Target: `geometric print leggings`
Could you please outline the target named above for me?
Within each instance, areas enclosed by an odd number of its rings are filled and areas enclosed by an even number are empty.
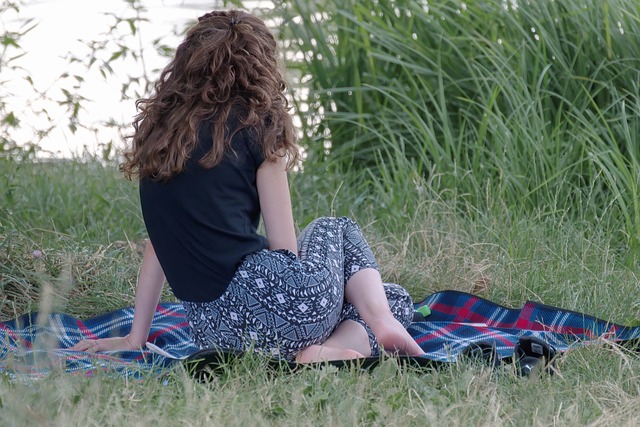
[[[311,345],[323,343],[343,320],[353,320],[361,324],[368,333],[372,356],[379,356],[380,348],[370,328],[360,317],[356,308],[345,300],[344,286],[352,276],[361,269],[378,267],[371,250],[357,224],[347,217],[314,219],[298,236],[299,256],[287,250],[262,250],[246,255],[224,294],[215,300],[208,302],[194,302],[182,301],[194,341],[201,348],[216,348],[245,350],[252,349],[291,361],[299,351]],[[392,314],[406,329],[413,317],[413,303],[406,289],[394,284],[383,284]]]

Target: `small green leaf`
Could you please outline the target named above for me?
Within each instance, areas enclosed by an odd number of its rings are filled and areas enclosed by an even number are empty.
[[[113,53],[109,59],[108,62],[114,61],[115,60],[122,56],[126,53],[126,48],[124,48],[114,53]]]
[[[13,127],[17,127],[19,121],[16,117],[13,112],[9,112],[5,117],[4,116],[3,123],[8,124],[8,125]]]
[[[135,25],[135,23],[134,19],[128,19],[127,21],[129,25],[131,31],[133,35],[136,35],[137,29]]]
[[[17,44],[17,39],[13,38],[10,34],[6,33],[5,33],[0,40],[0,44],[1,44],[6,47],[11,46],[18,48],[20,47],[18,43]]]

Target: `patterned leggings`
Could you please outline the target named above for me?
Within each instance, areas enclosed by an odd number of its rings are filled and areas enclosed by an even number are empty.
[[[200,348],[216,347],[244,350],[250,347],[291,361],[300,350],[312,345],[323,343],[343,320],[353,320],[361,324],[368,333],[372,356],[377,356],[380,350],[374,335],[369,327],[360,317],[356,308],[345,300],[344,289],[349,279],[361,269],[378,267],[373,254],[356,223],[348,218],[320,218],[312,221],[298,237],[299,257],[287,250],[261,250],[245,257],[224,294],[212,302],[192,302],[182,301],[194,340]],[[407,328],[413,318],[413,302],[405,289],[395,284],[384,284],[392,314]]]

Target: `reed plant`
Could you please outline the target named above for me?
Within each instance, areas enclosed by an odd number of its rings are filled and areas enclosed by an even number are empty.
[[[277,12],[284,15],[286,48],[297,53],[288,64],[311,89],[299,98],[311,109],[305,115],[305,141],[310,165],[317,162],[328,168],[366,170],[361,176],[360,184],[387,187],[419,180],[414,196],[394,206],[397,212],[419,203],[420,187],[426,185],[444,197],[451,195],[463,203],[461,212],[492,210],[497,199],[500,206],[525,214],[569,215],[616,228],[622,245],[635,260],[640,253],[639,178],[638,147],[640,79],[640,24],[637,1],[627,0],[595,2],[574,1],[411,1],[343,0],[317,3],[293,0],[282,2]]]

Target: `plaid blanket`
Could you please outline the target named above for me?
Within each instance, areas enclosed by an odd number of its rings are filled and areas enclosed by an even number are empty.
[[[43,319],[38,319],[38,313],[29,313],[11,321],[0,323],[0,372],[13,378],[24,377],[36,378],[45,376],[54,369],[89,376],[98,371],[138,378],[151,372],[162,373],[197,350],[189,335],[182,305],[173,303],[160,303],[157,308],[148,340],[153,347],[142,351],[110,352],[95,354],[65,350],[81,339],[124,335],[129,332],[133,318],[133,308],[125,308],[84,320],[60,313],[51,314]],[[431,311],[424,321],[414,322],[408,330],[424,351],[424,358],[437,362],[454,362],[463,350],[474,343],[489,342],[494,344],[500,357],[505,358],[513,356],[514,346],[522,336],[535,336],[544,340],[561,352],[586,344],[598,342],[640,342],[640,327],[630,327],[613,324],[591,316],[529,301],[521,309],[510,309],[474,295],[456,291],[444,291],[433,294],[415,305],[415,309],[427,305]]]
[[[443,291],[431,295],[421,302],[416,304],[416,308],[427,305],[432,313],[422,322],[413,323],[409,328],[410,332],[430,359],[447,362],[454,361],[461,352],[471,344],[482,342],[489,342],[495,344],[498,355],[502,358],[512,357],[515,345],[522,336],[535,336],[552,345],[559,353],[584,345],[604,342],[631,343],[637,348],[640,342],[640,326],[632,327],[615,324],[584,314],[534,302],[528,300],[521,309],[508,308],[474,295],[457,291]]]

